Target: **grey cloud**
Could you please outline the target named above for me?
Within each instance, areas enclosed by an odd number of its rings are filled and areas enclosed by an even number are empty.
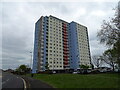
[[[102,55],[102,54],[104,51],[105,50],[108,48],[103,44],[100,44],[99,41],[95,40],[92,40],[91,39],[90,44],[91,55]]]
[[[21,8],[15,4],[14,6],[14,3],[12,7],[11,5],[6,6],[6,3],[4,7],[3,5],[3,20],[2,24],[3,28],[2,39],[2,67],[5,69],[12,67],[10,68],[16,68],[18,65],[23,64],[28,64],[30,59],[30,53],[29,53],[33,48],[33,34],[34,26],[34,22],[33,22],[29,20],[31,16],[28,14],[30,13],[24,12],[28,10],[25,10],[25,11]],[[11,65],[14,64],[13,66]],[[31,20],[33,20],[32,18]]]

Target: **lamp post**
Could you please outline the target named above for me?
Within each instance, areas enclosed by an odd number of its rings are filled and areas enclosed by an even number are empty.
[[[31,68],[32,62],[32,52],[30,52],[31,56],[30,65],[30,74],[32,71],[31,72],[32,68],[32,66]]]

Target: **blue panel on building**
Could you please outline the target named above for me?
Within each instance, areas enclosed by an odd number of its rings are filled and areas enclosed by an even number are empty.
[[[76,70],[79,68],[79,62],[78,64],[79,60],[79,54],[78,47],[77,34],[76,23],[75,22],[71,22],[69,25],[69,40],[70,54],[70,68]]]
[[[34,51],[33,60],[33,64],[32,73],[36,73],[37,72],[37,68],[38,58],[38,36],[40,29],[40,25],[39,27],[40,23],[39,20],[37,23],[36,21],[35,28],[35,36],[34,40],[35,38],[34,43]]]

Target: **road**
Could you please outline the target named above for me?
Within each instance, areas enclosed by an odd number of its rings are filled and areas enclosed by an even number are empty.
[[[2,90],[7,90],[5,89],[11,88],[12,90],[12,88],[17,90],[21,89],[19,90],[27,90],[24,88],[29,88],[34,89],[35,88],[39,89],[46,88],[51,88],[51,90],[55,90],[56,89],[51,86],[39,80],[34,79],[30,77],[22,76],[13,75],[13,74],[5,72],[2,72],[2,76],[1,74],[0,76],[2,79]]]
[[[23,90],[24,90],[24,83],[22,78],[18,76],[11,74],[12,73],[3,72],[2,75],[2,88],[3,90],[7,88],[17,88],[15,89],[19,88]]]
[[[42,89],[47,88],[45,89],[50,88],[52,90],[56,90],[56,89],[46,83],[43,82],[39,80],[33,79],[34,78],[23,76],[25,77],[23,77],[26,82],[27,88],[33,88],[31,89],[37,88],[38,89]]]

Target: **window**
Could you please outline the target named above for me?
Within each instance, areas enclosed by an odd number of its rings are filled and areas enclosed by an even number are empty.
[[[48,41],[48,39],[45,40]]]

